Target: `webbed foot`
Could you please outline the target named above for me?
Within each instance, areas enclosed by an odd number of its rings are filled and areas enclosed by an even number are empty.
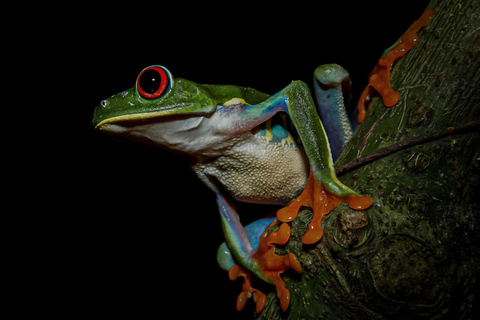
[[[351,208],[357,210],[363,210],[371,206],[373,201],[372,198],[359,195],[354,193],[338,195],[328,190],[322,182],[317,181],[314,174],[311,172],[304,189],[300,196],[286,207],[281,209],[277,213],[277,218],[282,222],[289,222],[295,219],[301,207],[304,206],[312,208],[313,214],[313,218],[308,227],[307,231],[301,240],[305,244],[313,244],[319,241],[323,235],[323,229],[321,225],[322,218],[342,203],[348,203]]]
[[[245,307],[247,299],[248,299],[252,296],[256,305],[256,312],[258,313],[262,311],[264,307],[266,300],[266,295],[257,289],[253,288],[251,284],[251,273],[235,263],[230,269],[228,274],[231,281],[233,281],[240,277],[244,277],[244,282],[242,287],[242,291],[237,299],[237,311],[241,311]]]
[[[286,223],[281,224],[278,230],[268,233],[268,229],[277,223],[275,219],[266,229],[260,237],[258,248],[253,252],[252,257],[254,264],[253,270],[255,275],[267,282],[275,285],[280,304],[282,311],[287,311],[290,301],[290,292],[285,288],[285,284],[280,275],[282,273],[288,269],[293,269],[299,273],[303,272],[299,261],[293,253],[289,253],[284,256],[280,256],[275,253],[275,244],[283,245],[290,239],[290,227]],[[243,289],[237,300],[237,310],[242,310],[248,298],[253,297],[256,304],[256,312],[261,312],[265,304],[266,298],[265,294],[251,286],[251,274],[245,269],[235,264],[229,271],[230,280],[234,280],[241,276],[244,277]]]

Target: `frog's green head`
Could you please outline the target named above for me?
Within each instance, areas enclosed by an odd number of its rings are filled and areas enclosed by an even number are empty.
[[[155,65],[146,68],[139,73],[134,87],[102,101],[94,110],[93,123],[96,128],[106,132],[113,131],[117,124],[136,123],[147,121],[153,121],[157,122],[163,117],[171,115],[181,115],[204,114],[212,112],[215,106],[210,97],[205,91],[204,86],[182,79],[175,80],[170,72],[163,66]]]
[[[153,65],[141,71],[138,76],[134,87],[102,101],[94,110],[93,123],[95,127],[103,132],[125,139],[184,152],[193,152],[192,149],[206,147],[201,141],[197,143],[191,142],[204,135],[215,134],[211,132],[199,133],[200,127],[207,130],[205,123],[220,107],[243,103],[257,104],[270,96],[250,88],[227,85],[207,85],[199,84],[183,79],[174,79],[171,73],[164,67],[157,65]]]

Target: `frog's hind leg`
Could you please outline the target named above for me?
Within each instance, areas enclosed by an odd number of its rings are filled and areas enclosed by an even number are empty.
[[[334,162],[338,157],[346,144],[350,139],[352,135],[352,126],[347,114],[345,106],[350,100],[350,93],[351,81],[348,72],[343,68],[336,64],[320,65],[314,72],[314,85],[319,114],[328,137]]]
[[[292,268],[301,273],[301,266],[293,252],[281,257],[275,254],[275,244],[284,244],[290,239],[290,228],[287,223],[282,223],[278,229],[269,233],[269,229],[277,223],[277,219],[269,218],[263,219],[244,228],[241,224],[233,204],[220,193],[217,193],[217,201],[221,216],[222,226],[227,243],[220,246],[217,256],[220,266],[225,269],[229,268],[229,278],[234,280],[241,276],[245,280],[242,291],[237,300],[237,310],[242,310],[248,298],[253,297],[256,304],[256,311],[260,312],[264,307],[266,300],[265,294],[251,286],[251,273],[268,283],[275,285],[282,310],[286,310],[289,306],[290,294],[280,276],[285,270]]]
[[[253,250],[257,250],[260,238],[263,233],[275,219],[275,215],[270,217],[266,217],[262,219],[257,220],[251,223],[244,227],[246,233],[251,245]],[[218,247],[217,257],[217,261],[220,267],[226,271],[228,271],[235,263],[229,248],[226,242],[224,242]]]
[[[265,300],[265,295],[258,290],[252,288],[251,279],[251,274],[245,269],[236,263],[226,242],[224,242],[219,247],[217,253],[217,262],[221,268],[229,272],[229,276],[231,280],[234,280],[241,276],[244,278],[244,282],[242,292],[238,298],[237,305],[237,309],[242,310],[249,296],[253,295],[255,301],[260,312],[263,307]],[[257,249],[260,241],[260,237],[275,220],[275,216],[272,216],[257,220],[251,223],[244,228],[250,242],[253,250]]]

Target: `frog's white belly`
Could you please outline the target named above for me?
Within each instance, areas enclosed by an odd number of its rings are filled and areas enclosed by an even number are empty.
[[[286,117],[281,115],[257,126],[253,120],[244,127],[238,125],[242,119],[238,115],[241,111],[242,106],[238,105],[236,110],[234,106],[223,112],[218,112],[207,117],[202,116],[180,117],[167,117],[161,121],[148,120],[135,122],[121,122],[105,124],[101,129],[117,135],[125,136],[132,140],[155,145],[163,146],[192,155],[197,161],[193,168],[196,173],[204,182],[209,183],[205,178],[213,178],[235,199],[245,202],[283,205],[297,197],[303,189],[309,174],[309,162],[303,150],[297,144],[287,128]]]
[[[271,204],[285,204],[297,197],[303,189],[308,177],[309,169],[308,160],[303,150],[294,143],[282,143],[268,142],[266,138],[259,134],[247,133],[243,136],[238,137],[236,142],[219,156],[199,162],[193,169],[201,176],[206,175],[215,178],[231,196],[237,200],[245,202]]]

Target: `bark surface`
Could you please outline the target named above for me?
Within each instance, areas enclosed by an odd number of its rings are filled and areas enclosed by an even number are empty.
[[[394,65],[392,72],[392,87],[400,93],[400,100],[393,108],[385,108],[380,98],[374,98],[368,108],[366,120],[360,125],[336,164],[337,168],[384,148],[430,135],[433,139],[427,139],[365,162],[347,172],[339,172],[342,182],[365,195],[373,196],[374,205],[366,211],[354,211],[343,205],[328,214],[324,220],[325,233],[321,241],[313,246],[305,246],[300,241],[312,216],[309,210],[303,210],[292,224],[292,236],[288,244],[278,251],[295,253],[302,263],[303,271],[301,275],[286,272],[284,278],[292,296],[289,311],[281,312],[274,293],[269,294],[265,310],[256,318],[266,319],[470,319],[475,311],[473,301],[480,263],[480,136],[478,125],[480,118],[480,2],[476,0],[444,0],[431,2],[428,7],[434,10],[435,17],[429,26],[420,31],[418,44],[403,58]],[[449,134],[434,134],[451,130]]]

